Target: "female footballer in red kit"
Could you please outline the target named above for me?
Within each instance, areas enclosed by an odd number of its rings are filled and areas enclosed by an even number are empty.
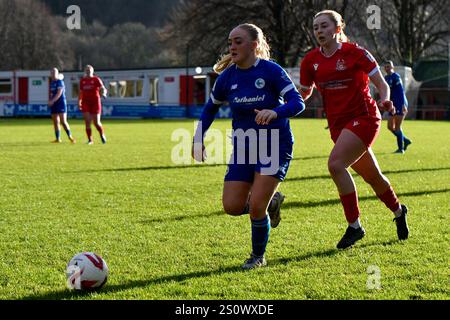
[[[91,123],[94,122],[94,125],[98,131],[103,144],[106,144],[106,138],[101,120],[102,107],[101,100],[101,96],[106,97],[107,91],[101,79],[94,74],[94,68],[90,65],[85,66],[85,76],[80,81],[80,93],[78,101],[79,108],[83,113],[86,129],[86,134],[88,138],[88,143],[89,145],[93,144],[93,139],[92,134]]]
[[[382,173],[371,147],[379,133],[381,122],[381,115],[376,103],[370,95],[369,80],[373,82],[380,95],[379,106],[387,111],[393,111],[393,105],[389,98],[390,94],[389,87],[382,75],[376,61],[368,51],[356,44],[347,42],[347,38],[344,33],[345,24],[341,15],[333,10],[325,10],[316,14],[313,21],[314,33],[320,47],[312,50],[302,59],[300,74],[301,93],[305,101],[311,94],[315,85],[322,96],[332,140],[335,144],[329,157],[328,168],[332,178],[337,187],[346,218],[349,225],[344,235],[337,245],[337,249],[345,249],[364,237],[365,231],[361,224],[356,187],[353,179],[348,169],[352,167],[373,189],[380,200],[394,213],[398,238],[402,240],[408,239],[409,231],[406,219],[407,207],[400,203],[389,181]]]

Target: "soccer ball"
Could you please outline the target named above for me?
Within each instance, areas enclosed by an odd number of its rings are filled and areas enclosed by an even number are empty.
[[[101,288],[107,281],[109,270],[105,261],[97,254],[90,252],[85,252],[75,255],[69,262],[66,270],[67,284],[70,289],[81,290],[93,290]]]

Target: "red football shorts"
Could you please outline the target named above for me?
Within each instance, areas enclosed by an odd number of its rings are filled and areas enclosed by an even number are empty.
[[[368,148],[372,145],[378,136],[380,131],[381,124],[381,120],[379,119],[367,116],[361,116],[355,118],[351,120],[342,128],[330,128],[331,137],[335,144],[337,140],[343,129],[347,129],[349,130],[359,137]]]
[[[102,108],[100,103],[94,102],[88,102],[82,101],[82,103],[81,108],[82,112],[87,112],[93,114],[101,114],[101,112]]]

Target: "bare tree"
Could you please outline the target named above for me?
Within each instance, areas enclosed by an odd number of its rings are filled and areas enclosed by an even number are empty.
[[[355,29],[358,38],[364,40],[377,56],[383,59],[392,59],[403,65],[412,66],[422,58],[433,56],[446,56],[447,45],[449,34],[449,12],[448,0],[383,0],[377,1],[377,5],[381,8],[381,29],[373,29],[371,30],[364,26],[365,22],[365,16],[358,14],[364,11],[373,1],[369,0],[365,0],[357,2],[353,2],[348,13],[355,17],[358,21],[359,25],[364,27]]]
[[[48,9],[45,5],[38,1],[28,0],[3,0],[0,4],[0,12],[3,17],[0,21],[0,38],[2,57],[0,61],[0,68],[8,70],[15,69],[46,69],[56,65],[62,68],[71,63],[71,54],[59,28],[56,19],[50,14]]]
[[[297,66],[301,56],[315,46],[315,42],[312,29],[312,21],[315,13],[326,8],[344,12],[348,4],[348,0],[254,0],[242,2],[238,2],[231,0],[192,0],[181,2],[172,13],[170,20],[163,34],[166,40],[167,45],[177,47],[180,53],[190,54],[189,64],[213,64],[218,57],[226,51],[226,39],[232,28],[239,24],[246,22],[255,23],[263,29],[271,45],[273,57],[278,63],[284,66]],[[182,58],[177,63],[182,63]]]
[[[411,65],[426,54],[438,54],[439,48],[443,49],[449,32],[449,11],[448,0],[364,0],[360,1],[340,0],[253,0],[245,1],[223,0],[184,0],[175,8],[163,33],[166,45],[176,47],[179,53],[176,64],[184,64],[187,57],[189,64],[213,64],[219,56],[226,51],[226,37],[233,27],[244,22],[250,22],[259,25],[265,32],[272,47],[274,59],[283,66],[296,66],[303,55],[316,45],[312,28],[312,21],[315,13],[325,9],[332,9],[341,13],[345,18],[350,39],[365,46],[375,54],[378,59],[395,58],[400,64]],[[366,8],[375,2],[381,8],[382,30],[370,30],[367,26],[368,13]]]

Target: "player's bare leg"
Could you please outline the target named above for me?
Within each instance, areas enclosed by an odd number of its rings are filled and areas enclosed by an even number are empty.
[[[358,200],[355,183],[348,169],[353,164],[357,161],[367,152],[367,148],[361,139],[348,129],[344,129],[337,140],[329,158],[328,167],[331,176],[337,187],[346,218],[349,225],[344,235],[337,245],[338,249],[343,249],[352,245],[357,241],[364,237],[366,231],[362,228],[359,217],[360,213],[358,204]]]
[[[352,167],[372,188],[381,201],[383,201],[388,208],[392,211],[395,217],[394,220],[396,222],[398,239],[405,240],[409,237],[409,229],[407,224],[406,215],[408,210],[406,206],[400,203],[394,191],[391,186],[389,181],[382,173],[373,152],[370,147],[369,149]]]
[[[85,123],[85,127],[86,133],[88,140],[87,144],[89,145],[93,144],[92,133],[91,125],[92,119],[91,114],[88,112],[84,112],[83,115]]]
[[[248,201],[249,195],[252,185],[251,183],[239,181],[225,181],[224,184],[222,199],[223,207],[226,213],[233,216],[238,216],[250,213],[249,212],[249,208]]]
[[[388,128],[396,138],[397,140],[398,147],[395,153],[399,153],[403,154],[404,152],[403,147],[403,143],[399,141],[403,140],[401,139],[403,138],[399,137],[399,130],[400,126],[398,125],[398,121],[396,120],[398,116],[399,115],[390,115],[388,119]]]
[[[224,185],[223,195],[222,199],[225,212],[230,215],[237,216],[249,214],[250,210],[251,184],[246,182],[234,181],[227,181]],[[281,220],[280,213],[281,206],[285,197],[281,192],[275,192],[269,204],[268,210],[270,218],[271,227],[276,228]]]
[[[67,114],[65,113],[59,113],[59,118],[61,119],[62,125],[67,134],[68,137],[71,142],[71,143],[75,144],[76,142],[75,138],[72,136],[71,132],[70,127],[67,120]]]
[[[94,125],[99,133],[103,144],[107,143],[106,142],[106,135],[105,137],[103,126],[101,122],[101,114],[93,114],[90,116],[92,116],[94,123]]]
[[[54,128],[55,135],[56,139],[51,142],[53,143],[60,143],[62,142],[60,136],[60,122],[59,115],[57,114],[53,114],[51,115]]]
[[[381,194],[389,188],[390,184],[389,180],[382,174],[381,170],[374,154],[370,147],[365,154],[356,162],[351,166],[353,170],[359,174],[367,183],[371,185],[376,194]]]
[[[406,151],[409,145],[412,143],[410,139],[407,138],[404,134],[402,127],[403,120],[405,119],[407,112],[407,108],[404,108],[403,111],[403,115],[396,115],[394,116],[394,120],[396,131],[400,134],[402,139],[401,144],[402,142],[402,147],[403,151]]]

